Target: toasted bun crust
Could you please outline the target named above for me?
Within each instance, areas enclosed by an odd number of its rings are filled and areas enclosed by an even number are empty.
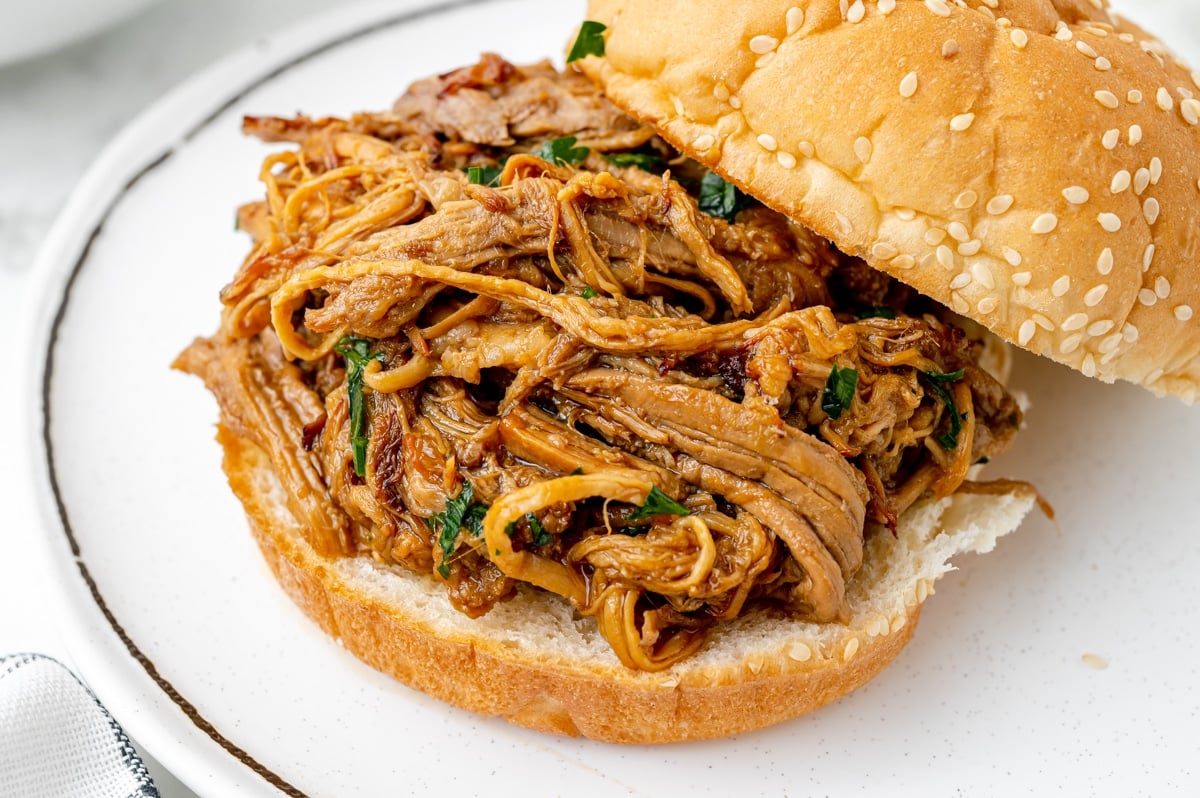
[[[909,640],[932,582],[951,568],[946,559],[960,551],[990,551],[998,537],[1016,527],[1033,502],[1032,494],[960,496],[916,508],[903,518],[898,535],[877,534],[867,543],[864,567],[847,587],[850,618],[846,624],[808,624],[758,611],[713,631],[706,646],[695,656],[661,673],[634,672],[621,665],[590,619],[581,618],[555,596],[527,591],[472,620],[452,609],[443,587],[430,577],[377,565],[366,557],[326,559],[308,545],[263,451],[222,425],[217,432],[230,485],[245,507],[258,544],[275,577],[300,609],[363,661],[405,683],[453,705],[534,729],[613,742],[650,743],[720,737],[775,724],[818,708],[861,686],[887,665]]]
[[[1109,14],[1104,0],[836,0],[697,3],[686,0],[590,0],[588,18],[607,24],[605,57],[587,57],[580,65],[619,106],[653,125],[673,144],[774,208],[1012,342],[1104,380],[1126,379],[1194,403],[1200,386],[1200,103],[1200,78],[1139,28]]]

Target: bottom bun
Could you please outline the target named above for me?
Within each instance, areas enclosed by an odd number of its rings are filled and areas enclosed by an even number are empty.
[[[453,610],[442,586],[430,577],[379,565],[365,557],[329,559],[318,555],[305,541],[263,450],[221,425],[218,432],[229,482],[247,511],[255,537],[275,577],[295,603],[326,632],[369,665],[452,705],[541,731],[626,743],[653,743],[722,737],[782,722],[821,707],[863,685],[892,661],[912,636],[923,600],[932,592],[932,582],[953,568],[947,559],[964,551],[991,551],[998,537],[1016,528],[1035,500],[1032,490],[1016,490],[1002,495],[964,494],[915,506],[903,517],[895,536],[883,530],[867,540],[863,567],[847,586],[848,619],[844,625],[799,622],[781,613],[759,610],[714,628],[699,653],[663,672],[630,671],[619,662],[591,619],[582,617],[559,597],[527,589],[476,620]]]

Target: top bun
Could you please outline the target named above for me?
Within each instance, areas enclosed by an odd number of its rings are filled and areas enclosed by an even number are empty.
[[[1139,28],[1109,13],[1105,0],[762,0],[752,3],[696,3],[691,0],[590,0],[588,18],[606,24],[606,54],[578,62],[619,106],[656,126],[665,139],[748,192],[871,264],[1016,344],[1106,381],[1122,378],[1193,403],[1200,388],[1200,77]]]

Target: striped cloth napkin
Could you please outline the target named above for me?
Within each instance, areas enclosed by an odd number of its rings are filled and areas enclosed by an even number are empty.
[[[26,798],[87,796],[91,798],[156,798],[160,795],[142,761],[120,726],[90,691],[71,671],[54,659],[37,654],[0,655],[0,796]]]

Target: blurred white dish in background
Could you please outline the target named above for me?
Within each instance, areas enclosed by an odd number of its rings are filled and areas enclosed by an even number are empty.
[[[36,55],[92,34],[128,16],[137,10],[149,4],[152,0],[5,0],[4,20],[0,28],[0,66]]]

